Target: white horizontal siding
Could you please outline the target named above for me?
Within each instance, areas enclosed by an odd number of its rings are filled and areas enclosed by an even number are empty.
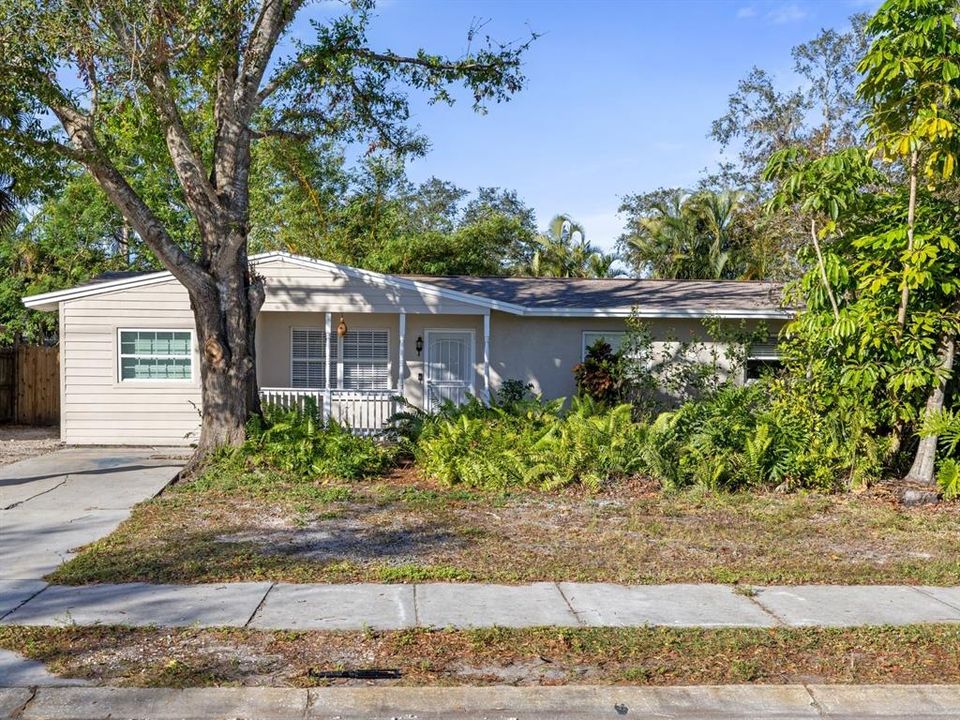
[[[61,434],[66,443],[76,444],[182,445],[196,440],[199,424],[198,408],[200,404],[198,356],[194,347],[194,382],[119,382],[117,375],[117,331],[121,328],[194,328],[194,321],[186,291],[174,279],[168,282],[69,301],[63,304],[63,324],[61,343],[63,393],[61,415]]]
[[[62,360],[62,437],[67,443],[184,444],[196,438],[184,437],[199,430],[199,360],[194,347],[194,382],[119,382],[117,375],[117,329],[194,328],[194,322],[187,292],[175,279],[164,282],[62,302],[61,356]],[[453,301],[413,288],[390,287],[373,279],[359,278],[320,268],[309,268],[280,260],[257,266],[257,272],[264,277],[266,291],[265,312],[341,313],[351,317],[367,317],[374,313],[388,313],[392,329],[398,313],[480,315],[487,310],[469,302]],[[284,385],[289,382],[289,357],[281,367]],[[282,344],[285,353],[289,353],[289,341],[285,335]],[[354,327],[364,324],[351,318]],[[323,316],[312,316],[320,324]],[[397,352],[391,347],[391,361]]]
[[[257,267],[257,272],[265,279],[266,297],[263,311],[308,311],[397,313],[402,310],[409,313],[444,314],[448,313],[467,314],[484,314],[486,309],[470,303],[440,298],[435,295],[410,288],[386,287],[372,280],[350,277],[330,270],[309,268],[282,261],[275,261]]]

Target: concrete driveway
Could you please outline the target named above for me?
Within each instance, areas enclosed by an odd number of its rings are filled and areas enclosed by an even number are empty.
[[[42,577],[70,558],[74,549],[109,534],[127,517],[133,505],[156,494],[169,483],[183,465],[189,451],[174,449],[95,447],[91,448],[70,448],[0,467],[0,616],[4,615],[44,587]]]

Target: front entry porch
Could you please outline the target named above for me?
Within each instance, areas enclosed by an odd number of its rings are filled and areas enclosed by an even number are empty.
[[[266,312],[259,315],[257,334],[257,368],[262,403],[292,409],[302,409],[311,401],[325,419],[332,419],[365,436],[382,433],[388,419],[407,404],[429,411],[448,401],[461,404],[471,395],[490,400],[490,313],[467,314],[387,312]]]

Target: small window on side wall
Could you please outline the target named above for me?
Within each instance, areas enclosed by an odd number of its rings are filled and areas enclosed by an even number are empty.
[[[581,359],[585,359],[588,349],[599,340],[603,340],[610,345],[611,349],[614,353],[618,352],[620,348],[626,333],[621,331],[584,331],[583,334],[581,353]]]
[[[192,330],[160,330],[122,329],[118,331],[119,367],[119,378],[121,382],[136,381],[192,381],[193,375]]]
[[[746,382],[757,380],[766,375],[779,373],[783,368],[782,362],[776,338],[774,337],[763,343],[755,343],[750,346],[747,357],[745,371],[745,378]]]

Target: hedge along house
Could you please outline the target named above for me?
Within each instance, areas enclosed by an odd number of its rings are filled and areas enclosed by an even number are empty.
[[[267,402],[291,406],[313,397],[324,414],[365,433],[376,432],[398,407],[397,396],[427,411],[445,400],[461,402],[470,394],[487,399],[506,378],[528,382],[547,398],[572,395],[575,391],[573,369],[591,343],[602,336],[616,346],[632,311],[647,321],[656,344],[704,338],[703,317],[716,317],[725,322],[765,323],[773,336],[791,314],[780,306],[778,287],[767,283],[601,279],[434,277],[391,276],[279,252],[251,257],[251,264],[265,280],[266,299],[257,321],[256,366],[262,397]],[[80,287],[23,298],[27,307],[60,313],[61,439],[70,444],[187,444],[197,437],[201,408],[198,346],[187,291],[167,272],[109,274]],[[757,361],[769,360],[776,351],[765,345],[754,354]]]

